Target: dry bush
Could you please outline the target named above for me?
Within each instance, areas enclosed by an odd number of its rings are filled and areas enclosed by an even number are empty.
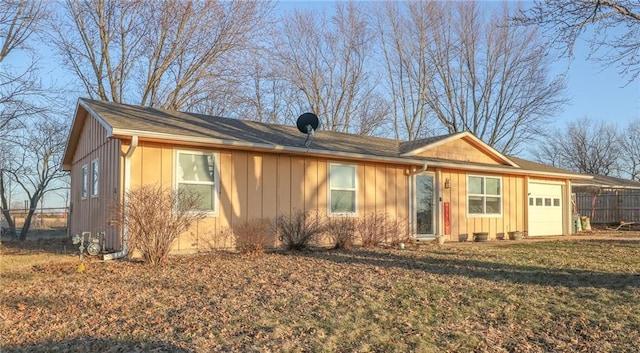
[[[338,249],[342,248],[347,249],[353,246],[355,235],[355,228],[356,219],[349,217],[329,217],[326,222],[326,233],[331,237],[334,242],[334,248]]]
[[[196,208],[200,203],[200,195],[181,190],[176,192],[153,185],[145,185],[127,192],[126,208],[118,205],[112,213],[115,225],[128,228],[128,244],[131,250],[135,250],[139,252],[145,262],[154,265],[166,263],[168,255],[174,242],[180,234],[188,230],[193,223],[206,216],[206,211],[200,211]]]
[[[407,244],[411,242],[411,238],[409,235],[408,227],[406,218],[394,218],[392,219],[387,217],[386,221],[385,230],[385,237],[384,242],[392,246],[397,246],[401,243]]]
[[[325,229],[325,224],[324,220],[317,211],[312,211],[306,212],[303,210],[296,210],[290,215],[281,215],[276,220],[275,226],[280,239],[287,250],[302,250],[307,248],[310,242],[322,233]]]
[[[263,252],[268,245],[269,239],[271,238],[272,228],[273,230],[272,223],[269,219],[260,218],[258,219],[252,219],[235,226],[233,226],[233,234],[235,241],[236,249],[241,253],[256,253]]]
[[[405,218],[390,218],[389,215],[383,212],[373,212],[365,215],[356,222],[356,232],[360,237],[363,247],[375,247],[382,243],[386,243],[390,245],[395,246],[401,243],[405,243],[409,242],[410,238],[408,230],[407,222]]]
[[[388,216],[386,213],[380,212],[373,212],[365,215],[358,220],[356,224],[356,231],[361,240],[362,246],[368,248],[375,247],[384,241],[386,237],[386,227]]]

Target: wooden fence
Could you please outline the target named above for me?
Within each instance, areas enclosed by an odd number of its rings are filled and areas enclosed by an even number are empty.
[[[622,221],[627,222],[635,222],[640,223],[640,190],[622,189],[616,189],[614,190],[603,190],[600,194],[596,195],[589,193],[578,193],[574,194],[575,207],[574,211],[583,216],[589,216],[592,224],[618,224]]]

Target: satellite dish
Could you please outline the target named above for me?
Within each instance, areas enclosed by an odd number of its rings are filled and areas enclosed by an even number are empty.
[[[317,129],[319,125],[319,121],[317,116],[313,113],[307,112],[299,116],[297,120],[297,127],[300,132],[307,134],[312,134]]]

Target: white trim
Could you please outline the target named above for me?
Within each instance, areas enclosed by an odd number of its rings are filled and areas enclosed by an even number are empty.
[[[113,129],[112,138],[127,138],[133,134],[153,140],[168,140],[190,144],[201,144],[216,145],[223,148],[245,149],[249,148],[258,150],[275,151],[282,153],[301,154],[314,154],[333,159],[342,157],[359,161],[390,162],[405,165],[424,166],[427,162],[430,166],[455,169],[467,171],[490,172],[519,175],[527,175],[545,177],[580,179],[590,180],[594,178],[580,174],[545,172],[522,169],[518,167],[479,165],[471,165],[460,162],[456,163],[446,162],[428,159],[416,159],[404,158],[404,154],[399,157],[389,157],[369,155],[357,153],[344,152],[277,145],[271,144],[228,140],[206,137],[199,137],[171,134],[125,129]]]
[[[173,186],[173,190],[177,191],[180,183],[178,180],[178,157],[180,154],[203,155],[212,156],[214,165],[214,183],[202,181],[192,181],[182,182],[183,184],[198,185],[211,185],[214,187],[213,198],[214,196],[213,205],[213,210],[206,210],[207,216],[217,217],[219,213],[220,177],[220,156],[219,152],[209,150],[187,149],[174,149],[174,166],[172,172]]]
[[[81,98],[78,102],[79,106],[81,106],[86,110],[89,115],[98,121],[100,125],[104,127],[106,131],[106,136],[109,137],[113,135],[113,127],[97,113],[90,107],[88,103]],[[134,134],[131,136],[136,135],[138,134]]]
[[[99,195],[99,185],[100,181],[99,172],[100,174],[99,160],[100,159],[96,158],[91,161],[91,192],[90,194],[92,198],[97,198]],[[94,169],[95,166],[95,171]],[[95,181],[94,179],[95,176]]]
[[[82,165],[81,170],[81,200],[84,200],[88,198],[89,191],[88,190],[88,166],[86,163]]]
[[[433,239],[438,233],[439,223],[438,219],[437,206],[439,198],[439,192],[435,191],[439,189],[436,173],[434,172],[421,172],[411,176],[410,184],[413,188],[413,192],[410,198],[413,205],[410,217],[413,224],[412,234],[418,239]],[[430,176],[432,179],[432,230],[433,234],[418,234],[416,213],[417,207],[417,191],[416,180],[418,176]]]
[[[468,218],[499,218],[503,216],[504,210],[504,204],[503,206],[504,199],[503,176],[470,174],[466,174],[466,209],[465,211]],[[500,213],[487,213],[486,206],[486,197],[495,197],[497,195],[486,194],[486,178],[498,179],[500,183],[500,195],[497,196],[500,200]],[[477,196],[484,197],[484,213],[473,213],[469,212],[469,196]],[[469,189],[469,177],[483,178],[484,192],[483,194],[470,194]]]
[[[328,162],[327,175],[327,214],[330,216],[357,216],[359,211],[358,202],[358,165],[349,163],[337,162]],[[354,174],[354,188],[332,188],[331,183],[331,167],[333,166],[352,167]],[[332,203],[331,192],[332,190],[345,191],[354,191],[354,212],[332,212]]]

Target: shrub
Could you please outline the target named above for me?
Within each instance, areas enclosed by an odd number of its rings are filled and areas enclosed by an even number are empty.
[[[411,241],[408,230],[407,222],[406,218],[396,218],[392,219],[388,218],[386,220],[385,233],[385,237],[384,242],[392,246],[397,246],[401,243],[409,244]]]
[[[241,253],[258,253],[263,252],[268,243],[273,228],[270,220],[262,218],[257,219],[252,219],[233,227],[233,234],[235,241],[236,249]]]
[[[200,196],[185,190],[174,191],[157,186],[145,185],[127,192],[126,205],[126,215],[124,212],[125,208],[118,204],[112,213],[114,224],[128,228],[128,245],[132,251],[138,251],[145,262],[154,265],[166,263],[172,245],[179,235],[189,229],[192,224],[206,215],[205,211],[198,211],[197,207],[200,203]]]
[[[375,212],[373,213],[368,213],[359,219],[356,224],[356,230],[361,240],[362,246],[369,248],[374,247],[384,241],[386,236],[385,231],[386,231],[387,215],[381,212]]]
[[[356,220],[351,217],[329,217],[326,222],[326,230],[327,234],[331,237],[334,242],[334,248],[338,249],[342,248],[346,249],[352,247],[354,242],[355,234],[355,224]]]
[[[361,240],[363,247],[373,247],[377,246],[381,243],[386,243],[393,246],[403,243],[409,242],[410,239],[407,226],[406,219],[402,218],[390,218],[387,213],[379,212],[365,214],[356,224],[356,230]]]
[[[322,218],[317,211],[306,212],[303,210],[296,210],[289,216],[283,215],[279,216],[276,220],[275,226],[280,239],[287,250],[301,250],[306,249],[311,241],[324,231],[325,225]]]

